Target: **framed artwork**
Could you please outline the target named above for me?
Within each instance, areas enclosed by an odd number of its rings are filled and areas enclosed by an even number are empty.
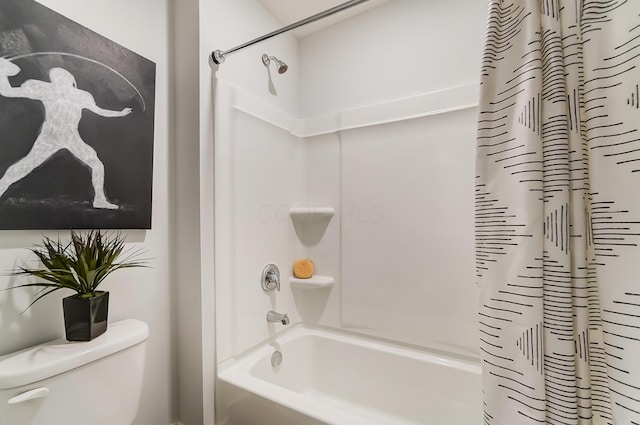
[[[147,229],[151,227],[155,90],[155,63],[32,0],[0,0],[0,229],[87,229],[91,228]]]

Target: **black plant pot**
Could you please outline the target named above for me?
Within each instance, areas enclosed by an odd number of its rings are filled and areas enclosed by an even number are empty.
[[[63,299],[63,306],[66,337],[67,341],[89,341],[104,333],[107,329],[108,308],[109,298],[109,292],[105,291],[100,291],[97,296],[90,298],[82,298],[77,295],[70,296]]]

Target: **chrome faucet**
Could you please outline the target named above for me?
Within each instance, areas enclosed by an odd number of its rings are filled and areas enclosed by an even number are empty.
[[[267,314],[266,318],[268,322],[279,322],[283,325],[288,325],[290,322],[288,317],[287,314],[284,314],[278,313],[274,311],[269,311]]]

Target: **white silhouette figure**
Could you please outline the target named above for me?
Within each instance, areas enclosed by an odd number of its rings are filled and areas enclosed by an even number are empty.
[[[45,118],[41,130],[30,151],[27,155],[10,166],[0,180],[0,197],[14,183],[25,177],[59,150],[66,149],[78,159],[90,167],[92,172],[92,183],[94,190],[93,208],[117,209],[118,205],[112,203],[107,200],[104,190],[104,166],[98,157],[96,151],[82,140],[78,130],[78,125],[82,116],[82,110],[87,109],[103,117],[124,117],[132,112],[132,108],[125,108],[121,111],[106,110],[98,106],[90,93],[77,88],[74,76],[63,68],[52,68],[49,73],[51,82],[36,80],[28,80],[18,87],[11,86],[8,77],[16,75],[21,71],[18,66],[6,59],[0,57],[0,95],[7,97],[35,99],[42,102],[45,109]]]

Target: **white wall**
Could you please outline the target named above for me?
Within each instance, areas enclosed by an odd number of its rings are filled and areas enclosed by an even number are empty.
[[[172,57],[175,74],[174,93],[175,141],[173,152],[175,163],[175,182],[176,192],[175,201],[176,215],[173,226],[175,245],[174,251],[176,262],[174,295],[176,336],[174,349],[177,357],[176,383],[177,405],[177,416],[184,425],[204,424],[205,410],[212,409],[213,402],[204,402],[205,387],[213,386],[213,373],[204,374],[207,362],[213,363],[213,356],[206,360],[203,341],[214,340],[213,336],[204,334],[207,329],[203,314],[203,292],[201,271],[200,192],[199,155],[199,103],[200,93],[198,84],[199,70],[199,0],[181,0],[173,2],[173,24],[174,44]]]
[[[286,231],[287,223],[274,220],[267,222],[261,214],[271,207],[278,207],[295,195],[297,176],[301,175],[295,138],[286,132],[260,122],[241,112],[233,109],[233,93],[249,93],[259,101],[285,113],[297,110],[297,42],[292,35],[284,35],[228,56],[217,72],[217,99],[215,115],[216,154],[215,159],[215,218],[216,224],[215,245],[218,361],[231,354],[239,352],[268,337],[269,329],[264,318],[270,308],[283,308],[282,293],[272,298],[263,293],[258,279],[263,266],[267,261],[276,261],[280,264],[291,263],[292,233]],[[282,26],[256,1],[232,2],[210,2],[205,8],[216,6],[209,14],[201,8],[201,16],[211,17],[206,27],[202,27],[201,54],[207,55],[216,49],[225,50]],[[210,149],[213,138],[212,129],[203,121],[214,114],[211,99],[207,96],[201,103],[201,143],[206,144],[202,149]],[[269,92],[269,72],[261,62],[262,53],[276,56],[289,64],[289,70],[282,75],[272,70],[271,76],[277,95]],[[208,64],[201,64],[201,93],[211,93],[213,89]]]
[[[214,110],[208,99],[201,98],[201,148],[215,167],[215,175],[200,176],[205,185],[215,184],[215,266],[218,363],[259,343],[282,329],[282,325],[265,323],[268,308],[288,313],[295,324],[298,320],[351,330],[459,354],[476,356],[476,292],[473,273],[473,185],[475,117],[486,4],[472,0],[397,0],[301,39],[299,44],[286,35],[230,56],[217,73],[215,123],[215,159],[210,144],[214,131],[206,121]],[[257,2],[247,1],[232,4],[210,1],[213,24],[201,29],[201,55],[217,48],[226,49],[279,27]],[[298,205],[332,205],[337,213],[320,239],[310,244],[299,240],[286,209]],[[336,277],[334,288],[301,292],[288,285],[293,260],[307,256],[314,260],[317,273]],[[288,61],[291,70],[285,75],[272,75],[280,93],[275,97],[268,92],[266,71],[258,61],[264,51]],[[257,280],[265,262],[276,261],[282,272],[282,292],[265,295]],[[212,90],[207,64],[201,61],[201,94]],[[225,423],[225,405],[217,415]]]
[[[472,108],[459,111],[400,122],[347,131],[342,135],[342,260],[341,323],[344,327],[404,342],[467,355],[478,355],[476,316],[477,295],[474,276],[473,247],[474,153],[473,145],[477,109]]]
[[[395,340],[466,355],[477,355],[475,324],[476,290],[473,275],[473,185],[475,118],[481,53],[487,5],[473,0],[444,1],[397,0],[303,38],[298,47],[299,63],[288,61],[300,70],[297,101],[279,113],[284,102],[271,98],[255,80],[254,52],[247,51],[240,69],[230,69],[233,56],[221,67],[216,129],[216,279],[218,302],[218,362],[270,337],[263,312],[271,305],[297,319],[328,326],[341,327]],[[298,240],[285,208],[299,204],[330,205],[337,211],[321,239],[309,245]],[[314,260],[317,273],[337,278],[332,290],[298,291],[288,284],[293,260],[307,256]],[[268,258],[277,259],[283,273],[282,292],[271,299],[260,290],[257,276]],[[279,213],[267,220],[260,216],[266,205]],[[260,34],[256,32],[235,41],[239,43]],[[269,176],[267,164],[272,164],[275,173]],[[327,134],[309,137],[299,137],[316,132]],[[286,130],[299,136],[297,142]]]
[[[173,117],[170,110],[171,30],[168,0],[139,0],[134,2],[122,0],[94,1],[89,5],[83,0],[40,0],[41,3],[155,62],[157,67],[153,205],[152,229],[148,231],[132,231],[125,234],[133,246],[144,248],[152,260],[152,268],[123,270],[111,276],[105,284],[105,289],[110,290],[110,320],[115,321],[127,318],[136,318],[149,324],[148,354],[141,405],[136,425],[167,424],[173,423],[176,397],[173,391],[173,371],[171,322],[173,311],[171,307],[172,283],[171,231],[173,195],[171,157],[168,152],[173,149],[172,128]],[[66,294],[54,295],[36,304],[24,314],[19,315],[33,297],[27,290],[15,290],[0,293],[0,355],[64,335],[60,299]],[[0,237],[0,270],[9,270],[29,257],[26,249],[41,241],[42,231],[3,231]],[[9,286],[11,280],[0,273],[0,289]],[[57,232],[45,232],[54,238]]]
[[[330,272],[339,277],[320,318],[320,323],[459,354],[477,356],[476,311],[477,296],[473,272],[473,233],[474,147],[476,110],[468,107],[477,99],[480,62],[487,4],[473,0],[444,1],[397,0],[306,37],[300,43],[300,114],[309,118],[341,112],[343,127],[346,116],[371,117],[369,124],[338,133],[338,141],[309,139],[308,146],[325,167],[340,163],[339,181],[321,176],[318,165],[309,177],[310,196],[327,199],[327,193],[340,193],[340,242],[324,242],[332,248],[315,247],[308,252],[313,258],[327,257],[327,251],[341,254],[320,261],[333,264]],[[386,123],[402,116],[408,120]]]
[[[488,2],[473,0],[396,0],[375,9],[334,25],[302,39],[300,45],[300,116],[310,117],[440,90],[471,83],[479,83],[479,72]]]
[[[217,231],[217,236],[222,237],[228,232],[232,242],[217,252],[215,267],[229,271],[228,280],[232,285],[221,285],[216,288],[219,302],[217,313],[217,335],[219,360],[242,352],[280,330],[282,326],[265,322],[267,311],[272,310],[288,313],[292,322],[297,320],[296,312],[290,310],[292,296],[285,283],[290,274],[289,269],[295,258],[295,236],[287,212],[292,203],[301,196],[303,187],[301,176],[304,172],[302,165],[303,145],[300,140],[284,131],[238,111],[230,113],[231,136],[228,141],[230,157],[219,158],[232,164],[229,175],[233,190],[226,221],[215,222],[226,230]],[[259,279],[262,269],[267,263],[277,264],[281,269],[283,283],[281,292],[263,293]],[[220,182],[228,180],[220,175]]]
[[[229,193],[216,194],[216,209],[214,209],[214,169],[216,174],[216,191],[220,187],[232,190],[230,184],[220,185],[219,181],[228,182],[232,172],[224,160],[224,148],[214,156],[214,94],[216,81],[212,77],[217,69],[217,78],[223,84],[249,91],[264,101],[286,111],[296,109],[298,68],[293,66],[297,61],[297,42],[290,36],[279,37],[256,46],[228,56],[226,62],[218,69],[210,65],[209,55],[216,49],[225,50],[282,26],[255,0],[236,1],[220,0],[199,0],[198,86],[199,90],[199,177],[200,223],[201,293],[200,300],[202,329],[203,423],[210,424],[214,422],[214,385],[216,353],[234,342],[229,338],[217,338],[215,333],[216,309],[230,306],[231,300],[220,295],[221,288],[237,291],[236,299],[241,300],[254,286],[247,282],[247,286],[232,287],[229,277],[232,272],[227,223],[232,213],[229,203],[220,203],[219,199],[228,199]],[[278,94],[274,96],[269,91],[267,71],[260,60],[263,53],[274,55],[287,62],[291,69],[283,76],[272,72],[272,78]],[[222,137],[230,130],[230,122],[220,119],[220,114],[216,110],[215,138],[223,143],[222,147],[229,147],[229,138]],[[236,312],[231,312],[218,321],[222,327],[241,319]],[[216,104],[223,116],[230,112],[229,103]],[[260,299],[250,292],[247,306]],[[255,265],[247,263],[246,270],[262,266],[260,259]],[[215,235],[213,229],[214,215],[217,225]],[[218,288],[214,289],[214,273]]]
[[[217,78],[230,85],[240,87],[271,104],[290,113],[297,110],[299,69],[296,65],[298,61],[297,40],[290,34],[284,34],[226,56],[226,62],[217,71]],[[256,0],[231,1],[219,0],[201,0],[201,51],[206,59],[216,48],[224,51],[283,26]],[[271,94],[268,89],[268,72],[260,59],[264,53],[275,56],[289,64],[289,69],[284,75],[276,74],[274,64],[271,68],[272,79],[277,91],[277,95]],[[202,93],[208,93],[202,99],[209,105],[200,112],[208,115],[212,106],[210,96],[210,71],[206,67],[201,69],[201,77]]]

